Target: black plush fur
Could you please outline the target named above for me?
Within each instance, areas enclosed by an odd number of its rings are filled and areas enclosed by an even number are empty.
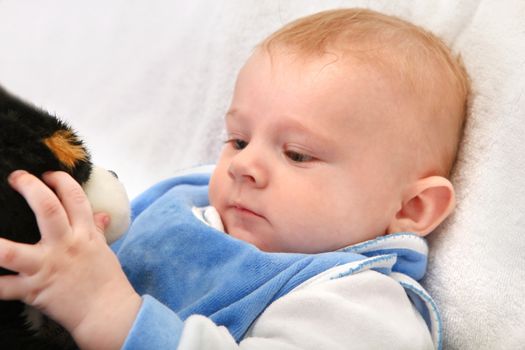
[[[84,147],[81,140],[75,135],[68,125],[48,113],[26,103],[8,93],[0,86],[0,236],[15,241],[34,244],[40,240],[40,235],[34,215],[24,198],[12,189],[7,182],[8,174],[17,169],[23,169],[39,177],[46,171],[57,170],[66,171],[81,184],[88,180],[92,166],[88,152],[84,148],[86,157],[75,162],[74,167],[70,168],[60,162],[54,154],[42,141],[60,130],[70,131],[74,136],[72,143],[78,146]],[[68,334],[59,326],[47,318],[43,326],[37,331],[30,330],[23,312],[25,305],[17,301],[0,301],[0,349],[72,349],[77,348]],[[0,268],[0,276],[14,273]]]

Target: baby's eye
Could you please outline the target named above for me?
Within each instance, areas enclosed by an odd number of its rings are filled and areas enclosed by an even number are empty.
[[[286,151],[285,154],[288,158],[294,162],[295,162],[299,163],[312,161],[314,158],[311,156],[293,151]]]
[[[240,139],[231,139],[226,142],[229,143],[230,143],[234,149],[239,150],[241,150],[245,148],[248,144],[249,143],[245,141]]]

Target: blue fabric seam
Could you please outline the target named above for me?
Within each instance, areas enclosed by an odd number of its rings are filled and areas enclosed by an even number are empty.
[[[401,232],[399,233],[395,233],[384,236],[377,237],[376,239],[341,249],[341,251],[348,252],[359,252],[363,249],[367,248],[371,246],[378,246],[384,241],[390,240],[405,239],[410,239],[419,241],[424,244],[428,247],[428,245],[424,239],[417,235],[413,233],[405,232]],[[391,248],[394,249],[396,248]]]
[[[386,255],[378,256],[376,257],[367,259],[356,267],[354,268],[350,268],[345,272],[340,273],[337,275],[332,277],[331,279],[336,279],[351,275],[355,273],[363,271],[366,268],[371,265],[378,264],[376,263],[387,261],[394,261],[394,264],[397,259],[397,255],[393,254],[390,254]],[[374,266],[371,267],[374,268]]]
[[[438,350],[442,350],[442,322],[440,314],[438,310],[437,306],[432,298],[427,294],[418,288],[411,284],[405,282],[399,281],[402,287],[411,291],[417,295],[424,300],[428,307],[429,304],[432,310],[431,316],[437,325],[437,346]]]

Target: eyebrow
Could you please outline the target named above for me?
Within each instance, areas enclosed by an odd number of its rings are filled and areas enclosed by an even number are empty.
[[[290,132],[297,132],[307,134],[314,142],[326,145],[332,144],[331,143],[332,138],[328,135],[325,135],[318,131],[313,129],[306,126],[298,120],[300,118],[286,118],[286,121],[280,121],[277,125],[279,129]],[[242,118],[242,116],[237,109],[231,109],[226,113],[225,120],[232,119]]]

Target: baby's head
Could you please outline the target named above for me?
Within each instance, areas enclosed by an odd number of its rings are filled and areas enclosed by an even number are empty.
[[[231,105],[226,117],[227,140],[210,183],[210,203],[217,208],[227,231],[231,236],[247,241],[266,251],[315,253],[334,250],[386,234],[405,231],[426,235],[439,225],[454,208],[454,190],[447,177],[454,161],[463,127],[468,91],[468,79],[461,65],[438,38],[418,27],[398,19],[367,10],[336,10],[324,12],[295,21],[273,34],[258,46],[239,73]]]

